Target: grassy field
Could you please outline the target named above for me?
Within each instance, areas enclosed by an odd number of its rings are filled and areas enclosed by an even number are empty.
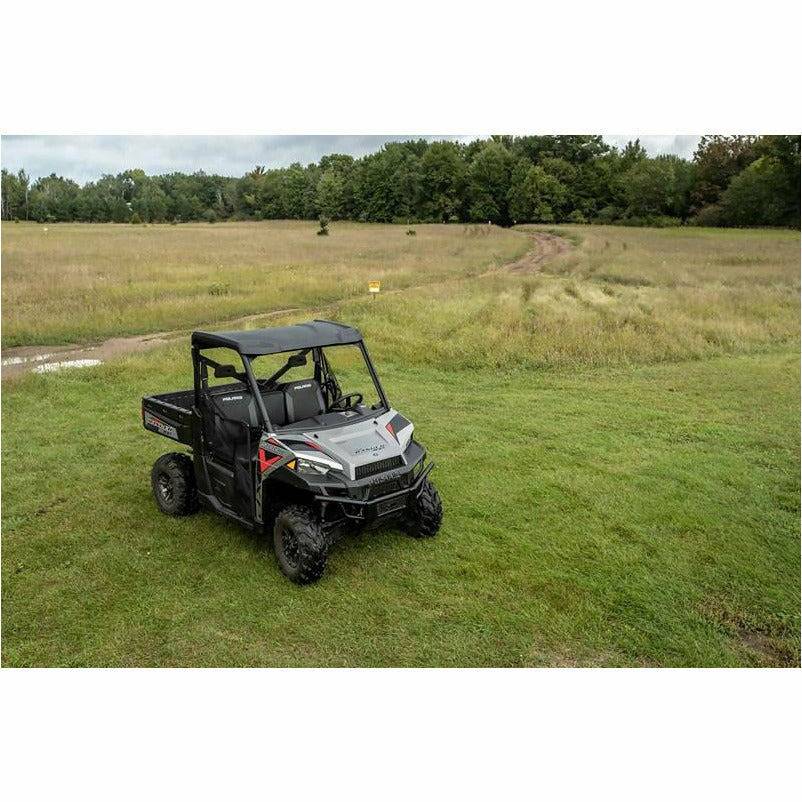
[[[89,342],[113,336],[186,328],[270,310],[322,304],[346,297],[365,294],[368,280],[381,279],[384,289],[396,289],[455,276],[470,275],[514,258],[526,250],[526,240],[515,233],[488,226],[415,226],[416,236],[406,236],[407,227],[332,223],[330,237],[316,237],[316,223],[294,222],[134,226],[130,225],[32,224],[4,224],[2,250],[3,276],[3,346]]]
[[[798,665],[800,660],[799,395],[799,234],[784,232],[562,228],[578,247],[533,273],[486,269],[504,260],[485,249],[492,236],[426,227],[433,242],[455,237],[466,245],[444,281],[378,299],[348,300],[324,311],[362,327],[393,405],[410,416],[439,465],[434,474],[447,510],[442,533],[432,542],[417,542],[392,529],[347,539],[335,549],[322,583],[301,589],[283,579],[265,543],[206,512],[185,521],[161,517],[149,496],[148,471],[168,443],[143,431],[138,416],[140,395],[191,385],[186,341],[77,372],[24,376],[3,387],[3,665]],[[373,237],[362,229],[396,231],[398,253],[425,240],[404,237],[404,228],[353,226],[354,238]],[[215,296],[197,319],[167,325],[196,325],[219,318]],[[511,259],[527,245],[523,234],[503,231]],[[407,286],[427,284],[412,266],[400,274]],[[91,337],[103,335],[89,317],[74,323]],[[16,291],[4,254],[3,297]],[[116,238],[119,227],[94,227],[90,236]],[[39,287],[40,303],[58,305],[47,286]],[[228,282],[230,273],[222,269],[201,279]],[[333,235],[321,247],[344,248]]]
[[[799,337],[800,272],[798,233],[781,231],[731,231],[703,229],[631,229],[579,226],[561,228],[563,235],[581,239],[581,245],[550,262],[534,275],[498,271],[478,279],[434,284],[405,296],[408,302],[400,306],[394,298],[379,298],[375,306],[356,303],[340,306],[341,317],[371,330],[372,341],[388,358],[464,367],[498,367],[567,368],[653,363],[796,347]]]

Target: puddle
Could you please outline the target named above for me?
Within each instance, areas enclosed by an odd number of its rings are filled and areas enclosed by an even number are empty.
[[[2,360],[2,367],[25,364],[30,361],[41,362],[45,361],[53,357],[54,354],[49,353],[47,354],[41,354],[30,357],[17,356],[6,358]]]
[[[99,359],[79,359],[75,360],[69,360],[57,362],[46,363],[33,368],[33,372],[38,373],[46,373],[57,372],[63,369],[67,369],[96,366],[103,362]]]

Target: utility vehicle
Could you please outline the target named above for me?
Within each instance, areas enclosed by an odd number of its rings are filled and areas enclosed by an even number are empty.
[[[442,503],[429,475],[435,463],[426,459],[426,451],[413,437],[413,424],[390,406],[359,330],[339,323],[317,320],[291,326],[232,332],[194,332],[191,339],[194,389],[145,397],[142,401],[143,427],[191,448],[191,454],[173,452],[161,456],[152,467],[151,482],[157,506],[166,514],[181,516],[195,512],[201,504],[255,531],[271,535],[279,567],[288,578],[300,584],[312,583],[323,575],[331,542],[344,532],[398,519],[414,537],[435,536],[442,521]]]

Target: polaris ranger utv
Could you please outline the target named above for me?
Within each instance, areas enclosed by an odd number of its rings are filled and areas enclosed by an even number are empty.
[[[241,332],[192,333],[193,389],[142,398],[143,427],[190,447],[192,454],[168,453],[156,460],[150,477],[157,506],[166,514],[181,516],[195,512],[201,504],[255,531],[271,534],[277,561],[285,576],[302,585],[321,578],[332,538],[346,531],[398,518],[414,537],[435,536],[442,521],[442,502],[428,476],[435,463],[426,460],[426,451],[413,437],[413,423],[391,408],[358,330],[333,322],[317,320],[303,324]]]

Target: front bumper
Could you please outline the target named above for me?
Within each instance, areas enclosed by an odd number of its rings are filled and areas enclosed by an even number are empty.
[[[368,523],[372,521],[398,516],[404,513],[411,501],[419,496],[424,481],[436,464],[430,460],[416,472],[399,477],[395,477],[390,481],[405,484],[402,480],[407,479],[406,486],[392,492],[372,497],[362,498],[327,493],[314,495],[315,500],[323,505],[324,516],[327,508],[331,505],[337,505],[345,517],[356,522]]]

